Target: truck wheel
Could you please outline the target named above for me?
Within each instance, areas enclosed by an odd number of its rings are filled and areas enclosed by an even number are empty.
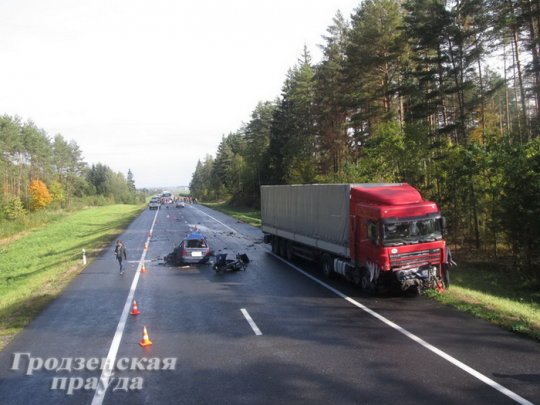
[[[371,276],[369,271],[367,268],[363,268],[359,270],[360,276],[360,286],[363,292],[373,293],[375,289],[374,283],[371,282],[370,279]]]
[[[351,273],[352,277],[352,281],[354,285],[358,286],[362,286],[362,275],[360,269],[356,268],[354,268]]]
[[[332,257],[328,254],[326,253],[322,255],[322,271],[325,277],[330,278],[332,278],[335,274],[333,270],[333,262]]]
[[[442,276],[444,288],[447,289],[450,287],[450,273],[449,269],[447,265],[443,265]]]

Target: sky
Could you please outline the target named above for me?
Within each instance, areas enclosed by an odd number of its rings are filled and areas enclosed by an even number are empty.
[[[306,44],[315,63],[320,62],[323,38],[338,9],[347,19],[360,4],[360,0],[100,0],[83,1],[62,0],[0,0],[0,115],[18,116],[24,121],[32,121],[52,138],[57,134],[78,144],[88,164],[102,163],[125,175],[131,169],[137,188],[185,186],[189,184],[198,160],[203,161],[208,153],[214,156],[222,137],[241,128],[248,121],[258,102],[279,98],[287,71],[296,65]]]

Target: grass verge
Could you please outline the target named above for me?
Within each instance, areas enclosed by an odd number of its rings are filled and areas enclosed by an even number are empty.
[[[532,282],[519,278],[508,264],[494,263],[487,260],[483,261],[455,254],[458,266],[453,268],[451,274],[451,287],[442,294],[433,291],[427,294],[433,299],[479,318],[484,319],[508,330],[540,341],[540,282]],[[218,203],[204,203],[204,205],[257,227],[261,226],[260,211],[235,207],[223,202]]]
[[[245,208],[233,207],[225,202],[211,203],[202,203],[206,206],[215,210],[226,214],[236,219],[249,224],[256,227],[261,227],[261,216],[260,211],[249,208]]]
[[[540,342],[540,283],[520,278],[517,273],[507,266],[466,258],[460,259],[459,255],[455,255],[458,266],[451,271],[451,287],[440,295],[432,291],[429,295],[434,299],[497,325],[507,330],[527,336]]]
[[[8,243],[20,238],[27,234],[32,230],[54,222],[68,215],[68,211],[56,210],[43,211],[33,212],[22,218],[15,220],[6,220],[4,219],[0,220],[0,246],[6,243]]]
[[[4,348],[11,339],[60,294],[67,284],[73,280],[83,269],[82,260],[82,251],[84,247],[89,263],[106,246],[141,212],[142,205],[112,205],[85,209],[59,217],[47,225],[24,233],[22,237],[14,237],[0,245],[0,350]]]

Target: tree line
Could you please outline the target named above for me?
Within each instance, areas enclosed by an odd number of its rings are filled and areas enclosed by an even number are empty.
[[[132,172],[128,171],[127,177],[120,173],[116,173],[109,167],[101,163],[89,165],[83,161],[81,150],[75,141],[67,141],[60,133],[51,138],[44,130],[39,128],[32,122],[22,122],[20,118],[3,115],[0,120],[0,220],[14,220],[25,215],[30,211],[34,211],[48,207],[65,208],[82,201],[87,204],[132,203],[141,201],[142,196],[137,192]]]
[[[201,200],[225,199],[255,207],[259,205],[259,188],[262,184],[389,182],[407,182],[420,189],[425,198],[436,200],[449,220],[449,240],[461,246],[472,247],[496,256],[511,251],[515,266],[526,272],[539,274],[540,210],[540,3],[528,0],[364,0],[347,20],[338,12],[323,37],[322,60],[314,65],[308,48],[286,75],[279,98],[256,105],[248,122],[235,131],[223,136],[214,156],[208,155],[197,163],[190,186],[193,194]]]

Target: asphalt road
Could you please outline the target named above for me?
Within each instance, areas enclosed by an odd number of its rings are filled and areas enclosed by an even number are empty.
[[[143,212],[121,236],[128,250],[126,273],[120,276],[111,245],[34,322],[0,353],[0,404],[247,404],[258,403],[391,404],[489,404],[540,403],[540,345],[438,304],[426,298],[368,297],[341,279],[324,280],[311,263],[296,262],[291,265],[272,255],[263,241],[260,231],[200,205]],[[205,234],[216,253],[246,253],[252,261],[245,272],[216,274],[209,265],[170,267],[160,261],[189,231],[196,229]],[[153,345],[140,347],[144,325]],[[134,297],[141,312],[138,316],[129,315]],[[98,366],[102,358],[118,366],[113,369]],[[143,260],[147,272],[139,272]]]

